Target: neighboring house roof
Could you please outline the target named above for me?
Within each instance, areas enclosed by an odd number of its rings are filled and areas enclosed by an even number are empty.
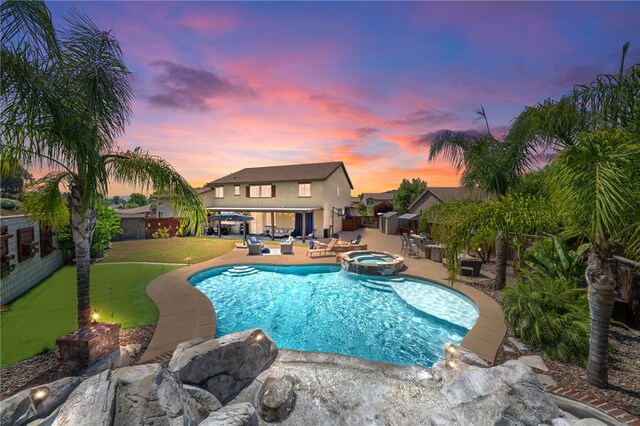
[[[326,162],[324,163],[313,163],[262,167],[246,168],[215,180],[205,185],[205,187],[222,184],[245,183],[269,183],[285,181],[302,181],[325,180],[338,169],[342,168],[352,190],[353,185],[347,172],[343,162]]]
[[[431,194],[442,201],[447,201],[469,199],[483,199],[490,196],[484,191],[476,188],[456,187],[429,187],[418,197],[413,202],[408,209],[410,212],[414,206],[419,203],[424,201],[427,195]]]
[[[366,201],[368,199],[378,200],[379,201],[392,200],[395,194],[396,190],[385,191],[387,192],[377,193],[363,193],[361,198],[362,202]]]
[[[2,209],[0,209],[0,216],[4,217],[17,216],[24,216],[25,214],[23,212],[10,210]]]
[[[400,216],[399,215],[399,219],[410,220],[417,220],[419,217],[419,215],[414,213],[407,213]]]
[[[115,213],[122,218],[123,217],[144,217],[151,212],[151,204],[147,204],[147,205],[139,207],[127,209],[114,209]]]
[[[382,215],[383,218],[390,218],[394,216],[397,216],[397,212],[387,212]]]

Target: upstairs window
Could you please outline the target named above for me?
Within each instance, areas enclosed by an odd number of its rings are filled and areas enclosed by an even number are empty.
[[[338,185],[337,190],[337,196],[340,196],[340,188]]]
[[[217,198],[223,198],[224,196],[224,188],[223,186],[219,186],[214,188],[214,197]]]
[[[240,194],[240,185],[235,185],[234,188],[234,196],[239,196]]]
[[[311,197],[311,184],[309,183],[299,183],[299,197]]]
[[[275,197],[275,185],[249,185],[249,198],[268,198]]]

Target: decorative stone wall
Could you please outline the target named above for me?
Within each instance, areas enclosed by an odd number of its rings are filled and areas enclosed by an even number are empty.
[[[42,250],[29,258],[20,262],[18,254],[19,247],[17,241],[18,229],[33,227],[34,233],[34,242],[40,242],[40,227],[38,223],[30,223],[28,217],[22,215],[16,216],[6,216],[0,217],[0,225],[7,226],[9,234],[14,234],[8,239],[9,253],[15,253],[15,258],[11,260],[11,264],[15,264],[15,268],[9,275],[2,278],[0,285],[0,304],[5,305],[29,290],[62,266],[65,261],[65,254],[63,250],[57,249],[50,253],[44,256]],[[53,236],[53,246],[58,247],[57,237]]]
[[[56,342],[59,349],[59,356],[62,364],[66,366],[70,370],[87,366],[119,348],[119,335],[120,323],[97,323],[88,325],[59,338]]]

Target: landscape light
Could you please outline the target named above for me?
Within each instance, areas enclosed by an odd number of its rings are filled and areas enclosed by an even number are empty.
[[[456,354],[458,350],[454,344],[447,344],[445,349],[449,354],[454,355]]]
[[[455,361],[453,360],[448,360],[445,362],[445,366],[450,369],[456,369],[457,366]]]
[[[32,392],[30,396],[31,396],[32,401],[37,404],[41,402],[45,399],[46,399],[50,391],[46,388],[41,388]]]
[[[96,310],[94,310],[94,311],[91,317],[92,317],[92,320],[95,324],[99,318],[99,312]]]
[[[477,249],[478,252],[481,252],[482,250],[481,246],[480,248],[479,246]]]
[[[263,340],[261,339],[265,336],[261,333],[259,334],[255,337],[256,342],[257,341]]]

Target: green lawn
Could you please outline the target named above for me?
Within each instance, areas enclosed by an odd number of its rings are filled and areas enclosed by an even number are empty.
[[[189,237],[176,237],[168,239],[155,239],[114,242],[111,249],[107,250],[107,257],[100,263],[127,262],[192,263],[198,263],[221,255],[233,249],[235,242],[241,242],[239,240]]]
[[[0,314],[0,332],[1,336],[0,359],[1,366],[5,367],[21,360],[29,358],[46,349],[55,347],[55,339],[77,328],[76,279],[75,266],[65,266],[56,272],[11,304],[11,309],[7,312]],[[146,294],[145,289],[149,282],[157,276],[179,267],[178,265],[157,265],[147,264],[111,265],[99,263],[91,266],[91,298],[92,308],[97,309],[100,315],[99,321],[120,322],[123,328],[129,328],[152,324],[158,321],[158,308]]]
[[[106,258],[100,263],[131,262],[183,263],[198,263],[224,254],[235,248],[234,244],[243,241],[239,239],[235,240],[220,238],[175,237],[168,239],[157,239],[122,241],[112,243],[112,247],[106,253]],[[270,241],[262,241],[268,246],[279,247],[280,240]],[[302,243],[295,243],[296,246],[303,247],[307,245]]]

